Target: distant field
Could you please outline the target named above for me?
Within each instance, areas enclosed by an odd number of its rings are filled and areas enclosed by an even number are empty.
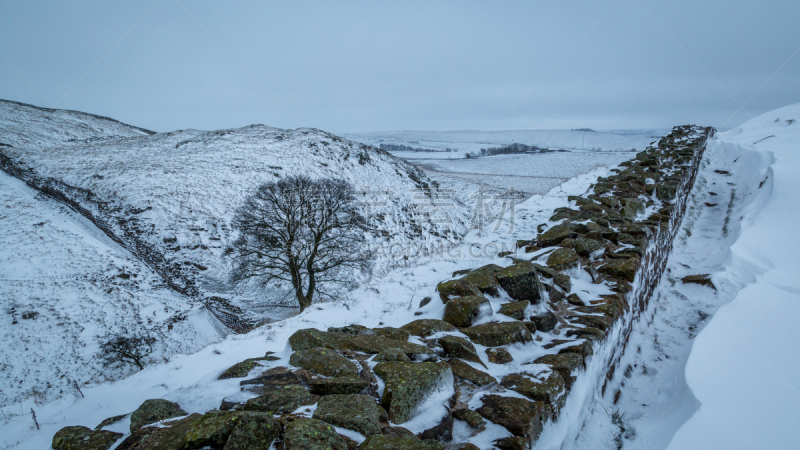
[[[453,179],[475,185],[482,185],[487,188],[503,190],[514,189],[529,194],[542,194],[570,179],[599,167],[615,166],[624,161],[631,159],[635,154],[631,152],[566,152],[562,153],[512,155],[504,155],[467,159],[442,159],[412,160],[415,164],[422,168],[434,179],[441,180]]]

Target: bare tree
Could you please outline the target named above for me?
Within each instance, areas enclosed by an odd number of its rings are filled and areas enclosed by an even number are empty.
[[[241,233],[232,246],[232,256],[235,262],[232,279],[235,283],[254,278],[264,285],[273,283],[290,282],[301,311],[310,306],[316,292],[324,293],[320,286],[333,285],[348,285],[353,282],[354,271],[368,271],[372,262],[363,245],[365,221],[353,200],[353,188],[348,182],[330,179],[314,180],[304,176],[295,176],[259,186],[237,211],[232,225]]]
[[[141,335],[128,336],[120,334],[115,334],[108,337],[105,343],[101,344],[100,349],[100,356],[106,366],[118,365],[128,363],[133,364],[140,369],[144,369],[144,364],[145,360],[154,350],[153,346],[156,341],[153,337]]]

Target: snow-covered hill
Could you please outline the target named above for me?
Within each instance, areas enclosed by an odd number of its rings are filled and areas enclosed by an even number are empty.
[[[237,129],[214,131],[187,130],[149,135],[134,128],[104,129],[100,134],[108,137],[118,132],[124,136],[106,139],[85,138],[80,142],[63,143],[54,137],[47,142],[50,131],[33,132],[26,127],[7,124],[4,139],[13,146],[0,149],[17,168],[33,168],[24,174],[50,184],[106,223],[111,232],[136,248],[162,274],[189,295],[221,295],[254,311],[279,299],[279,294],[258,289],[234,289],[227,283],[230,263],[224,256],[228,245],[234,237],[230,224],[235,210],[259,184],[298,174],[343,179],[370,193],[358,199],[369,203],[374,231],[369,238],[377,245],[414,241],[418,243],[427,241],[456,242],[467,230],[467,214],[458,201],[447,212],[451,222],[432,221],[431,217],[441,212],[435,204],[437,186],[418,168],[381,150],[355,143],[315,129],[286,130],[257,125]],[[42,110],[20,107],[7,114],[16,115],[13,124],[42,123]],[[77,136],[79,132],[69,132],[64,135]]]
[[[147,130],[125,124],[110,118],[74,111],[42,108],[31,105],[0,99],[0,149],[5,146],[42,148],[56,145],[75,144],[82,144],[88,141],[95,141],[126,137],[146,136],[154,133]]]
[[[477,153],[482,148],[501,146],[516,143],[544,148],[591,151],[641,151],[658,138],[647,134],[623,134],[608,132],[562,130],[521,130],[487,131],[465,130],[461,131],[396,131],[378,132],[344,135],[349,139],[377,147],[383,144],[390,144],[436,150],[436,153],[421,152],[415,153],[401,152],[400,156],[415,158],[461,158],[466,152]],[[452,152],[444,152],[448,148]]]
[[[218,339],[217,333],[208,320],[207,313],[163,285],[160,277],[96,228],[91,222],[58,202],[42,196],[19,180],[0,172],[0,311],[0,394],[0,406],[30,398],[39,402],[76,393],[73,381],[81,388],[88,383],[116,379],[130,373],[130,368],[104,368],[97,357],[100,344],[111,333],[135,333],[154,336],[157,340],[153,357],[160,359],[179,353],[191,353]]]

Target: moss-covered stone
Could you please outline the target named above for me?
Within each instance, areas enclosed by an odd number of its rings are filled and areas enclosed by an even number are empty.
[[[544,423],[548,418],[544,402],[532,401],[515,397],[507,397],[491,394],[482,397],[482,406],[476,411],[487,419],[506,428],[514,435],[534,440],[541,433]]]
[[[577,234],[566,224],[559,224],[547,229],[545,232],[538,235],[537,240],[538,246],[543,248],[558,245],[564,238],[573,237]]]
[[[376,354],[387,348],[398,348],[408,355],[414,357],[433,354],[432,350],[424,346],[372,334],[361,334],[355,335],[339,332],[326,332],[310,328],[296,331],[289,339],[289,345],[296,351],[320,347],[338,350],[349,350],[372,354]]]
[[[523,320],[525,317],[525,311],[530,304],[526,299],[525,301],[520,301],[503,304],[498,312],[499,313],[518,320]]]
[[[258,397],[248,400],[243,409],[249,411],[265,412],[275,414],[286,414],[292,412],[301,406],[313,404],[314,402],[310,394],[303,386],[297,385],[287,385],[285,386],[277,386],[265,392]]]
[[[284,436],[284,450],[347,450],[348,448],[344,441],[336,432],[334,426],[320,420],[309,418],[297,418],[286,425]]]
[[[532,303],[536,303],[540,301],[542,297],[542,287],[535,268],[532,263],[525,261],[519,261],[497,273],[497,279],[499,284],[508,294],[512,299],[520,301],[527,300]]]
[[[407,330],[403,330],[398,328],[390,327],[383,327],[381,328],[376,328],[373,330],[375,335],[385,337],[390,339],[397,340],[403,342],[407,342],[410,336],[410,334]]]
[[[457,331],[457,328],[451,324],[442,320],[432,319],[419,319],[402,326],[401,329],[409,331],[411,335],[422,337],[427,337],[440,332],[450,332]]]
[[[444,352],[447,356],[459,358],[478,363],[483,365],[483,363],[480,359],[474,346],[470,341],[461,337],[453,336],[448,335],[438,339],[438,343],[442,346]]]
[[[339,394],[355,394],[359,393],[368,386],[368,382],[360,377],[354,376],[337,376],[339,377],[329,378],[315,377],[308,381],[309,390],[312,394],[321,396]]]
[[[520,343],[530,342],[532,337],[528,329],[520,322],[493,322],[470,327],[462,330],[473,342],[489,347],[497,347],[519,342]]]
[[[593,255],[601,254],[601,251],[605,249],[604,244],[598,241],[593,239],[581,238],[576,238],[573,249],[575,250],[578,255],[585,257],[589,257]]]
[[[562,247],[552,252],[547,259],[547,265],[552,269],[560,271],[578,266],[580,262],[580,257],[575,251],[569,248],[564,248]]]
[[[457,327],[467,327],[472,325],[477,319],[491,314],[491,307],[489,301],[484,296],[480,295],[474,296],[459,297],[451,299],[445,306],[443,320]]]
[[[356,364],[339,354],[335,351],[327,348],[318,347],[310,349],[298,351],[292,354],[289,361],[291,365],[309,370],[318,374],[330,377],[343,376],[351,375],[356,377],[359,373],[359,368]]]
[[[217,379],[222,380],[232,378],[239,378],[246,377],[252,369],[260,366],[259,361],[274,361],[280,358],[268,355],[264,357],[246,359],[236,364],[235,364],[224,371]]]
[[[130,431],[132,432],[145,425],[174,417],[178,417],[188,415],[185,411],[181,409],[177,403],[162,399],[149,399],[142,403],[131,415]]]
[[[558,322],[556,315],[552,312],[549,311],[541,314],[530,316],[530,321],[534,323],[538,331],[546,332],[550,332],[557,326]]]
[[[584,359],[582,355],[571,353],[567,353],[563,354],[552,354],[543,356],[534,360],[534,363],[539,364],[545,364],[550,366],[552,370],[558,373],[565,383],[567,389],[570,389],[575,379],[574,373],[583,367],[584,363]]]
[[[198,449],[208,446],[214,448],[222,448],[226,443],[233,430],[242,420],[247,414],[241,411],[210,411],[194,422],[186,434],[185,439],[186,447],[190,449]]]
[[[530,448],[531,440],[523,437],[517,436],[513,436],[495,440],[493,443],[495,447],[499,450],[527,450]]]
[[[461,379],[465,380],[480,386],[490,385],[496,383],[496,379],[487,373],[474,368],[468,364],[458,359],[451,359],[446,362],[452,369],[454,375]]]
[[[372,397],[365,395],[329,395],[321,398],[316,409],[313,414],[313,418],[321,420],[336,426],[356,431],[365,436],[380,434],[379,411],[376,402]]]
[[[141,428],[135,432],[116,448],[122,450],[128,449],[143,450],[181,450],[185,449],[185,437],[188,431],[196,421],[200,419],[202,415],[196,413],[182,419],[163,422],[160,427],[147,427]],[[142,437],[137,439],[137,434]]]
[[[513,361],[513,357],[506,349],[502,348],[487,348],[486,353],[489,361],[495,364],[507,364]]]
[[[477,287],[468,282],[463,279],[456,279],[443,282],[438,284],[436,289],[443,303],[447,303],[452,298],[473,295],[480,295],[481,293]]]
[[[585,328],[569,329],[565,332],[567,337],[572,337],[583,338],[592,341],[602,341],[605,337],[605,333],[601,330],[591,327],[587,327]]]
[[[455,419],[461,420],[465,422],[473,428],[478,429],[482,429],[485,425],[485,421],[481,415],[476,412],[471,410],[467,408],[461,408],[453,411],[452,414]]]
[[[494,264],[490,264],[479,268],[469,271],[462,279],[476,287],[484,294],[495,296],[498,294],[498,285],[495,277],[497,273],[501,271],[502,267]]]
[[[381,402],[383,407],[388,411],[391,421],[398,424],[408,421],[411,417],[412,410],[421,402],[428,393],[452,376],[452,372],[448,364],[431,362],[419,363],[384,362],[375,366],[374,373],[383,380],[385,384],[384,392]]]
[[[549,371],[542,374],[535,376],[520,373],[508,375],[503,378],[500,383],[502,386],[515,391],[533,400],[543,402],[551,406],[556,413],[563,407],[566,399],[566,386],[564,381],[557,371]]]
[[[267,413],[248,412],[243,414],[241,419],[235,427],[229,437],[223,449],[224,450],[269,450],[280,432],[280,426],[278,422],[272,415]]]
[[[445,446],[439,442],[432,440],[422,440],[415,436],[401,436],[379,435],[374,435],[366,439],[358,448],[358,450],[444,450]]]
[[[624,259],[613,260],[599,267],[598,272],[622,279],[630,282],[634,281],[636,272],[639,264],[635,258],[628,258]]]
[[[123,434],[113,432],[106,430],[93,430],[87,427],[81,426],[69,426],[61,429],[54,435],[52,442],[52,448],[55,450],[108,450]]]

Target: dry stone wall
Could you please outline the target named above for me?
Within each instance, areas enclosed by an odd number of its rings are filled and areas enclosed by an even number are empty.
[[[399,327],[369,328],[357,325],[323,330],[305,329],[295,332],[287,342],[294,352],[288,361],[269,355],[244,361],[223,372],[219,379],[239,378],[244,396],[221,399],[220,409],[173,420],[174,415],[141,410],[133,415],[161,420],[158,426],[142,426],[126,438],[118,448],[134,449],[177,448],[281,448],[285,450],[313,448],[355,449],[476,449],[474,444],[453,441],[454,421],[464,421],[475,436],[488,428],[490,422],[508,430],[492,444],[499,449],[523,449],[532,447],[549,421],[567,420],[563,412],[580,406],[616,367],[637,316],[643,311],[662,274],[685,209],[711,128],[677,127],[654,146],[624,164],[610,177],[600,179],[586,195],[570,198],[570,207],[558,208],[549,223],[539,226],[539,234],[521,242],[510,266],[489,265],[473,270],[455,272],[452,280],[445,280],[436,288],[445,307],[442,319],[420,319]],[[70,439],[97,442],[96,448],[108,448],[118,437],[80,427],[68,427],[57,434],[53,448],[71,448]],[[444,414],[426,429],[413,433],[405,427],[435,398]],[[355,431],[365,437],[361,444],[337,432],[335,426]],[[292,413],[304,405],[316,405],[309,417]],[[506,301],[494,312],[487,296]],[[581,395],[574,388],[580,384],[585,386]],[[140,409],[153,407],[147,401]]]

